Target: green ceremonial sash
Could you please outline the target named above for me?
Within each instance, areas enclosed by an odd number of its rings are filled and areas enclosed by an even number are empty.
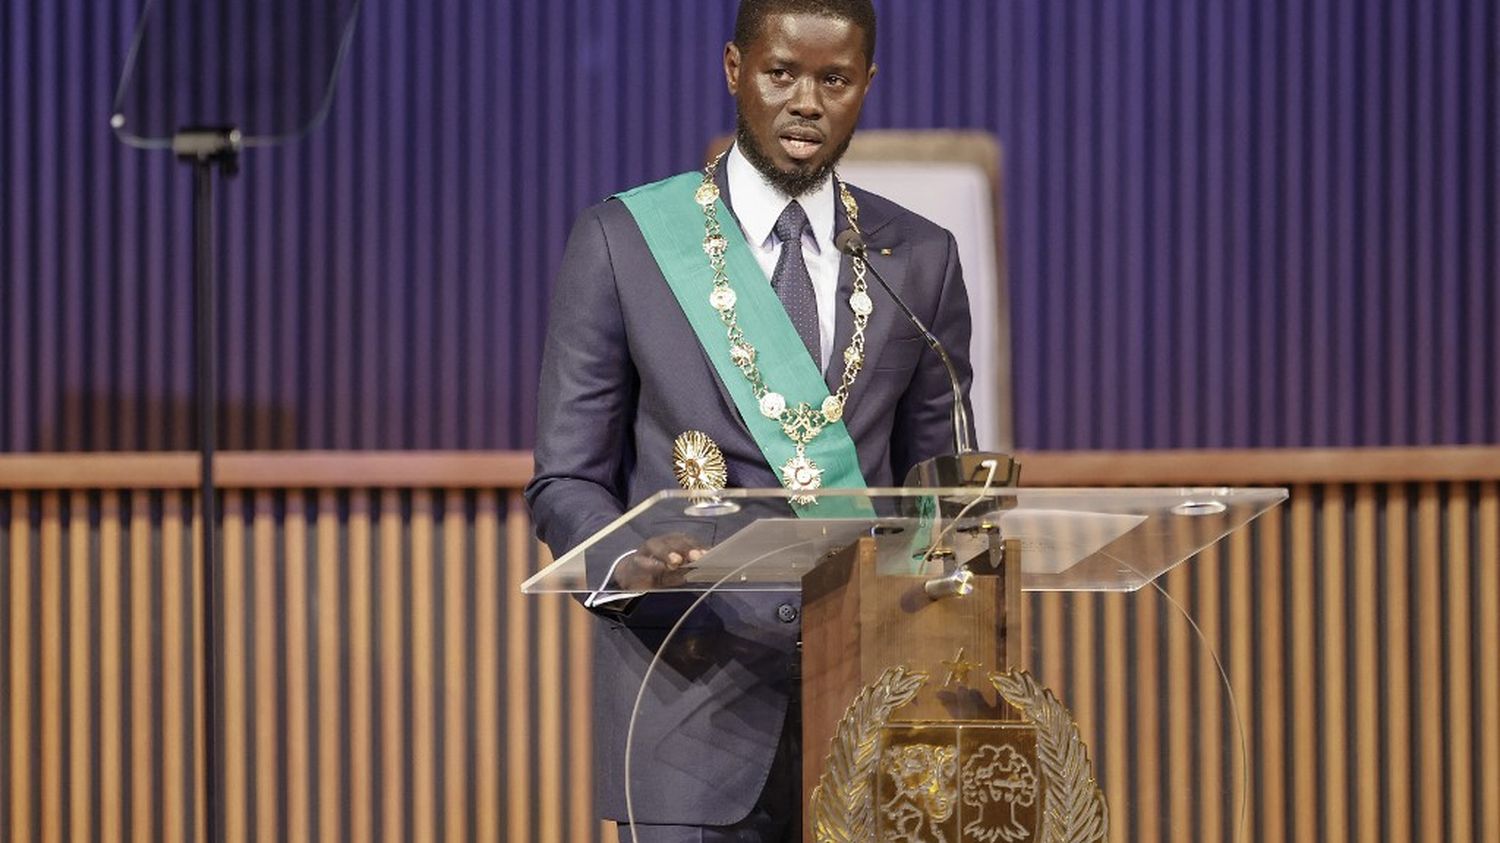
[[[702,174],[689,172],[616,195],[633,216],[649,248],[722,383],[726,387],[759,448],[778,477],[781,466],[795,455],[795,446],[778,422],[762,415],[748,378],[732,363],[726,329],[716,309],[709,302],[714,278],[704,246],[704,214],[693,195],[702,183]],[[716,208],[727,243],[726,272],[735,291],[738,325],[756,349],[757,363],[763,372],[774,373],[775,390],[785,396],[789,409],[804,401],[817,408],[829,394],[828,387],[721,198]],[[867,485],[860,471],[856,449],[843,421],[830,424],[805,448],[808,457],[822,470],[822,485],[826,488],[863,488]],[[793,507],[799,515],[822,517],[859,517],[873,514],[864,499],[821,496],[817,505]]]

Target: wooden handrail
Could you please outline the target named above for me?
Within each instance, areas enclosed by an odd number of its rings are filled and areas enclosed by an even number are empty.
[[[521,488],[529,479],[533,469],[530,451],[313,451],[267,452],[222,452],[215,455],[215,481],[224,488],[317,488],[348,487],[379,488]],[[198,454],[191,452],[136,453],[0,454],[0,489],[119,489],[134,488],[177,489],[194,488],[198,482]]]
[[[1024,486],[1205,485],[1252,486],[1339,483],[1438,482],[1500,480],[1500,446],[1451,446],[1447,447],[1388,448],[1284,449],[1040,452],[1019,455],[1023,463],[1022,482]]]
[[[1431,482],[1500,479],[1500,446],[1456,446],[1417,448],[1202,450],[1108,452],[1021,452],[1025,486],[1200,485],[1252,486],[1330,483]],[[300,452],[222,452],[216,456],[216,479],[224,488],[521,488],[533,472],[529,451],[304,451]],[[0,454],[0,489],[187,489],[197,484],[197,455],[190,452],[128,453]]]

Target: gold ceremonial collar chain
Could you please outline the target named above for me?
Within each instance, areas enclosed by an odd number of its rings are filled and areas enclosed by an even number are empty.
[[[727,243],[717,213],[717,203],[720,193],[714,179],[717,168],[724,157],[723,153],[706,165],[702,183],[694,195],[705,216],[705,235],[703,246],[713,272],[713,288],[708,300],[726,326],[732,362],[748,379],[762,415],[778,422],[783,432],[795,444],[796,452],[781,468],[783,485],[794,492],[793,501],[800,504],[815,503],[812,492],[821,487],[822,469],[806,456],[806,448],[827,426],[841,420],[850,390],[863,364],[865,343],[864,332],[874,306],[866,286],[866,264],[862,258],[852,257],[854,277],[848,304],[854,315],[854,329],[849,345],[843,352],[844,370],[839,388],[816,408],[805,401],[789,407],[784,395],[768,388],[758,367],[756,348],[745,336],[737,321],[735,293],[730,284],[726,270]],[[841,201],[852,228],[859,233],[857,204],[844,182],[836,179]]]

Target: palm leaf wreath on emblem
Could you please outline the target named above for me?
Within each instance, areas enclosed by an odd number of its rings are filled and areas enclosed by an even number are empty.
[[[868,843],[875,831],[868,825],[873,815],[873,785],[882,728],[894,710],[912,701],[927,679],[926,673],[897,666],[886,669],[876,682],[861,691],[840,721],[831,744],[828,766],[811,796],[810,809],[814,840],[818,843]]]
[[[1037,729],[1037,756],[1045,781],[1042,824],[1039,840],[1043,843],[1091,843],[1106,839],[1108,828],[1107,807],[1102,793],[1093,777],[1090,759],[1071,714],[1048,690],[1042,687],[1024,670],[989,674],[990,681],[1005,700]]]

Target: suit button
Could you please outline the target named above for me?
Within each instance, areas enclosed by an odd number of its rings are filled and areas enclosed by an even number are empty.
[[[797,620],[799,615],[799,611],[797,607],[790,603],[784,603],[777,606],[776,613],[778,620],[784,623],[791,623]]]

